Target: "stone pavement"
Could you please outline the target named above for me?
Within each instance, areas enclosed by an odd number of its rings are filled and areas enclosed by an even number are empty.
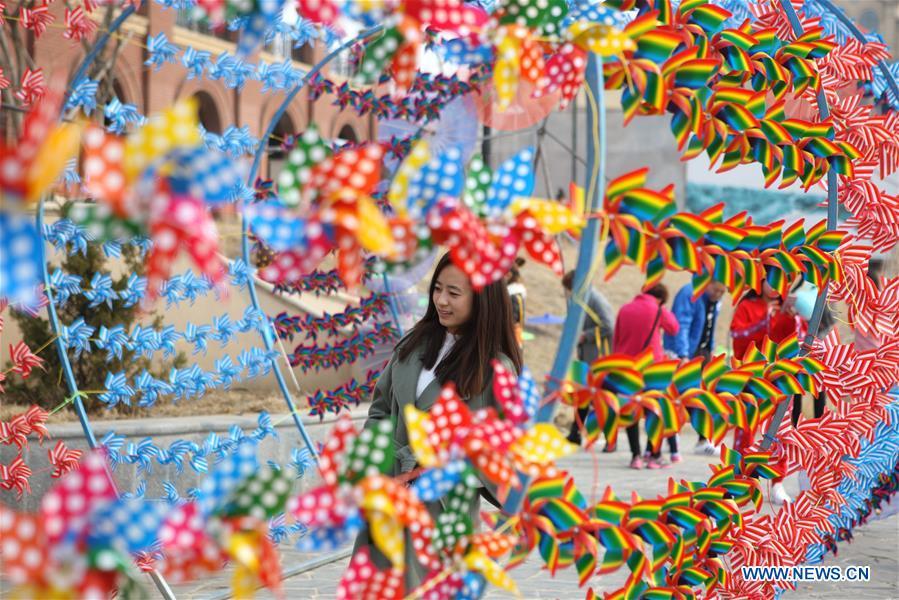
[[[872,581],[865,583],[805,583],[785,598],[834,599],[876,599],[899,598],[899,517],[894,514],[891,518],[876,521],[858,530],[852,543],[841,543],[839,556],[827,558],[824,565],[870,565]],[[668,478],[698,480],[707,478],[712,457],[702,457],[685,454],[685,461],[669,469],[657,471],[635,471],[627,468],[628,454],[621,448],[618,453],[609,455],[584,453],[560,461],[560,466],[570,470],[584,495],[599,497],[608,485],[622,498],[629,498],[632,490],[649,498],[666,491]],[[542,563],[536,553],[533,557],[511,572],[525,599],[550,598],[582,600],[586,591],[578,587],[574,568],[559,571],[553,579],[541,567]],[[334,597],[336,587],[349,559],[341,560],[285,580],[285,591],[288,599],[326,599]],[[227,593],[228,576],[221,576],[203,582],[176,588],[178,598],[214,598]],[[624,580],[623,572],[591,579],[590,584],[598,594],[619,588]],[[311,557],[287,548],[282,548],[282,563],[285,571]],[[787,480],[786,487],[791,494],[797,494],[798,487],[795,477]],[[485,597],[495,599],[513,597],[503,592],[492,590]],[[689,451],[695,439],[688,433],[682,445]],[[267,598],[272,596],[261,592],[258,597]]]

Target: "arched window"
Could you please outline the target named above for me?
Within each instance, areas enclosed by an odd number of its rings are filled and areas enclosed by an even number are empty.
[[[200,123],[207,132],[221,134],[223,130],[221,119],[218,109],[211,95],[206,92],[201,91],[194,94],[198,104],[198,114]]]
[[[351,125],[347,124],[340,129],[338,136],[339,141],[356,143],[359,141],[355,129]]]
[[[268,152],[268,178],[276,180],[280,172],[286,158],[286,153],[284,152],[282,144],[288,137],[296,134],[296,129],[292,120],[288,114],[283,114],[279,120],[267,144]]]

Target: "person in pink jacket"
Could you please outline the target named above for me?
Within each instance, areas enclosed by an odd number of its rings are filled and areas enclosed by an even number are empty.
[[[617,318],[613,338],[613,353],[637,356],[647,348],[651,348],[655,362],[665,359],[660,330],[674,336],[679,330],[678,321],[672,312],[664,306],[668,299],[668,290],[664,285],[658,284],[645,292],[639,294],[631,301],[620,308]],[[628,443],[632,454],[631,468],[640,469],[644,466],[641,456],[639,438],[639,421],[627,428]],[[652,469],[664,468],[670,466],[661,456],[660,452],[647,456],[646,467]],[[668,438],[670,451],[676,462],[678,457],[676,436]]]

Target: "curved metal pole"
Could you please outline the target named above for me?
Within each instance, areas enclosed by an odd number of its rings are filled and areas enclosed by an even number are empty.
[[[864,34],[846,14],[829,0],[814,0],[826,8],[839,19],[858,41],[864,43],[868,41]],[[899,85],[893,75],[885,61],[879,61],[876,66],[881,70],[886,79],[887,83],[894,95],[895,102],[899,105]]]
[[[61,328],[55,305],[53,292],[50,284],[48,271],[45,244],[43,243],[44,203],[41,199],[38,205],[36,224],[42,241],[40,245],[40,258],[44,283],[44,290],[49,302],[47,308],[52,334],[57,337],[54,343],[62,366],[67,387],[70,393],[74,398],[73,403],[85,436],[91,449],[96,449],[98,444],[83,403],[81,394],[74,376],[70,361],[67,352],[67,343],[59,336]]]
[[[586,211],[591,214],[597,212],[601,207],[605,191],[606,149],[606,115],[603,95],[604,85],[602,57],[590,52],[586,68],[586,83],[594,101],[587,104],[587,177],[585,189],[588,196]],[[582,302],[570,301],[555,359],[545,388],[546,396],[555,392],[564,378],[575,349],[585,316]],[[582,233],[572,289],[577,293],[585,289],[594,255],[599,251],[600,223],[598,219],[590,219]],[[528,482],[521,474],[524,479],[521,486],[510,491],[503,510],[508,514],[515,514],[520,507]],[[547,403],[540,407],[535,418],[535,422],[549,422],[552,418],[554,403]],[[598,135],[591,135],[598,130]]]
[[[832,159],[827,175],[828,194],[827,207],[827,230],[833,230],[837,227],[838,213],[838,184],[837,175]],[[811,345],[818,331],[825,308],[828,291],[826,286],[820,292],[815,303],[804,342],[806,346]],[[778,405],[760,444],[760,448],[763,452],[768,449],[776,439],[775,435],[790,405],[790,397]],[[794,35],[800,37],[803,33],[803,29],[796,12],[789,0],[779,0],[790,22]],[[822,88],[817,95],[817,103],[822,120],[829,118],[830,110]]]
[[[252,187],[269,139],[278,123],[289,105],[311,77],[315,75],[337,55],[359,41],[363,40],[382,30],[383,26],[378,26],[365,31],[358,36],[342,44],[327,55],[312,68],[286,97],[273,116],[264,134],[261,138],[247,180],[247,185]],[[277,362],[274,358],[269,358],[279,388],[289,409],[292,418],[309,452],[317,459],[318,455],[315,446],[304,427]],[[241,244],[242,260],[250,266],[249,223],[243,211],[241,211],[241,229],[242,235]],[[247,282],[252,305],[255,309],[261,311],[254,278],[250,277]],[[274,346],[271,331],[266,327],[262,332],[263,341],[267,351],[272,353]]]
[[[97,448],[97,442],[82,400],[80,391],[72,370],[65,341],[59,337],[60,326],[48,273],[43,230],[44,214],[44,199],[40,198],[38,205],[36,224],[41,241],[40,248],[40,255],[45,293],[49,301],[47,308],[51,327],[52,334],[56,336],[55,345],[63,368],[67,386],[70,392],[74,397],[74,407],[91,450]],[[108,30],[96,42],[79,66],[72,80],[74,82],[83,77],[110,38],[135,11],[134,5],[129,5],[111,24]],[[71,87],[66,94],[63,104],[64,107],[71,92]]]
[[[43,231],[45,202],[43,196],[39,199],[36,220],[36,225],[41,241],[39,250],[44,286],[44,292],[48,300],[47,309],[52,333],[56,338],[54,343],[62,366],[67,386],[72,397],[75,410],[89,446],[92,450],[99,447],[82,399],[82,394],[75,379],[67,352],[67,344],[59,335],[61,329],[48,274],[45,239]],[[132,4],[125,8],[111,24],[108,30],[99,37],[76,71],[72,80],[73,84],[82,78],[106,45],[111,37],[137,8]],[[165,600],[174,600],[175,596],[164,577],[156,569],[147,573]],[[107,466],[107,474],[118,496],[117,485]],[[62,105],[63,110],[68,101],[72,88],[69,87]],[[64,116],[61,110],[60,119]]]

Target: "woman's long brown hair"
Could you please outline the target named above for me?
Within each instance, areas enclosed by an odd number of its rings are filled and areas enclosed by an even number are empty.
[[[449,353],[437,367],[435,374],[440,384],[453,381],[462,397],[468,398],[484,391],[491,373],[490,361],[503,354],[511,360],[517,373],[521,371],[523,361],[514,332],[511,303],[504,281],[499,280],[474,293],[471,318],[460,328],[458,339]],[[429,286],[428,303],[425,315],[410,331],[399,347],[399,359],[405,361],[419,347],[425,348],[422,360],[423,366],[428,369],[433,368],[445,338],[446,330],[439,322],[437,310],[433,300],[435,286],[440,273],[451,264],[450,256],[447,252],[439,259]]]

